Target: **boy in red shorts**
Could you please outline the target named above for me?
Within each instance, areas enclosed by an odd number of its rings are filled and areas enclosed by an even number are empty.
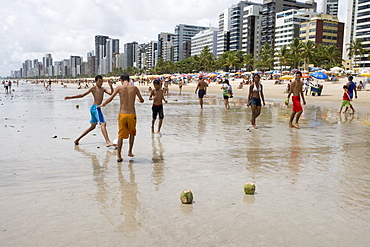
[[[291,83],[290,87],[290,91],[287,98],[286,103],[290,102],[289,101],[290,95],[293,94],[292,99],[292,104],[293,102],[291,117],[290,115],[289,127],[296,128],[300,128],[299,124],[298,123],[300,117],[303,111],[303,109],[301,105],[300,98],[302,98],[303,104],[304,106],[306,103],[303,91],[303,82],[301,81],[302,73],[298,71],[295,76],[296,76],[295,80]],[[294,118],[296,119],[294,125],[293,122]]]

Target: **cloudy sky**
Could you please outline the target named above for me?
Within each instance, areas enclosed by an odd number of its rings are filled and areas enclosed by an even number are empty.
[[[106,35],[110,37],[120,39],[120,46],[128,42],[136,41],[140,43],[156,40],[159,32],[174,32],[175,24],[187,24],[207,26],[217,26],[217,14],[240,0],[116,0],[0,0],[0,76],[8,76],[11,70],[18,70],[26,59],[38,59],[42,61],[42,57],[47,53],[52,53],[54,62],[67,58],[72,55],[83,56],[86,62],[86,52],[94,50],[94,35]],[[340,15],[340,20],[344,21],[344,13]],[[253,2],[260,2],[264,0],[254,0]],[[322,0],[317,0],[318,4],[321,4]],[[322,10],[319,5],[318,10]]]

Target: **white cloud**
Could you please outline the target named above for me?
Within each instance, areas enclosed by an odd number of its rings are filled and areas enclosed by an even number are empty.
[[[94,49],[94,35],[107,35],[113,38],[120,39],[120,46],[128,42],[136,41],[140,43],[155,40],[160,32],[173,32],[177,24],[188,24],[208,26],[217,26],[217,17],[219,13],[239,0],[189,0],[185,1],[175,0],[91,0],[14,0],[8,1],[0,0],[0,15],[3,20],[0,24],[0,75],[5,76],[9,75],[10,70],[18,70],[26,59],[41,59],[47,53],[52,53],[55,61],[68,58],[72,55],[78,55],[86,58],[86,53]],[[256,0],[253,2],[262,2],[262,0]]]

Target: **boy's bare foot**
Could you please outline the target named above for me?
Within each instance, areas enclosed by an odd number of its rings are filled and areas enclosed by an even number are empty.
[[[292,124],[289,124],[290,129],[291,128],[295,128],[296,127]]]
[[[294,127],[298,129],[300,129],[300,127],[298,123],[297,123],[293,125],[295,126]]]
[[[75,145],[79,145],[79,143],[76,139],[74,142]]]
[[[130,157],[134,157],[135,155],[131,153],[128,153],[129,158]]]
[[[258,129],[258,126],[254,125],[253,124],[254,129]]]
[[[117,162],[122,162],[124,160],[121,158],[117,158]]]
[[[151,129],[152,133],[155,133],[154,128],[153,126]]]
[[[117,144],[114,144],[111,142],[107,143],[106,142],[106,147],[115,146],[117,146]]]

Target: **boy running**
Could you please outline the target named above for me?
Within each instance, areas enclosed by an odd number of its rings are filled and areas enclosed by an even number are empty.
[[[163,111],[163,106],[162,102],[163,100],[166,104],[167,102],[167,101],[164,97],[164,92],[161,87],[161,83],[160,80],[154,80],[153,83],[155,89],[151,91],[150,95],[149,100],[153,100],[152,113],[152,123],[151,130],[152,128],[152,133],[154,133],[154,125],[158,114],[159,116],[159,121],[157,134],[161,134],[160,132],[164,116]]]
[[[75,145],[79,145],[79,142],[83,137],[96,128],[97,123],[100,123],[102,133],[105,139],[107,147],[115,145],[110,141],[106,128],[106,123],[104,117],[100,108],[96,108],[102,103],[103,99],[104,93],[111,95],[113,91],[112,82],[109,82],[110,92],[106,89],[102,87],[103,82],[103,78],[101,75],[97,75],[95,78],[96,85],[84,93],[74,96],[69,96],[65,97],[65,100],[78,98],[82,98],[91,93],[94,98],[94,102],[90,109],[91,118],[90,122],[91,126],[87,129],[74,141]]]
[[[343,90],[344,90],[342,103],[340,109],[338,113],[341,113],[344,106],[345,107],[346,107],[344,111],[345,114],[350,106],[351,108],[351,103],[349,102],[353,99],[350,98],[349,89],[348,91],[348,87],[349,86],[345,85],[343,86]],[[354,113],[354,110],[353,111]]]

